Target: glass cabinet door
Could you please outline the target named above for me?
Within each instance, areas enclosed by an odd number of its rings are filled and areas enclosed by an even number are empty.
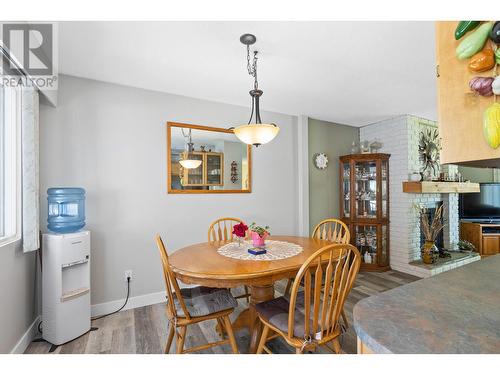
[[[381,163],[381,214],[382,218],[387,218],[388,216],[388,198],[389,184],[388,161],[384,159]]]
[[[342,193],[343,217],[350,217],[350,209],[351,211],[350,202],[351,202],[350,197],[350,162],[342,162],[342,175],[343,173],[342,182],[342,190],[341,195]]]
[[[385,266],[389,264],[388,253],[389,244],[388,243],[389,239],[388,234],[388,226],[384,224],[364,225],[356,224],[353,226],[354,234],[354,243],[360,252],[362,262],[366,265],[381,266]]]
[[[388,229],[387,225],[381,225],[381,234],[380,249],[378,263],[379,265],[384,266],[389,264],[388,253]]]
[[[222,154],[218,153],[206,153],[206,185],[223,185],[223,172],[222,174],[223,166],[223,160]]]
[[[355,245],[361,253],[361,257],[362,263],[369,264],[378,264],[378,238],[379,234],[377,225],[354,225]]]
[[[376,161],[360,161],[355,163],[355,188],[354,186],[355,194],[355,214],[356,218],[377,219],[377,165]]]

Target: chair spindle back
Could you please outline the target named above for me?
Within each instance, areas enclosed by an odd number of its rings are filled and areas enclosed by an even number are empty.
[[[208,242],[217,241],[232,241],[234,236],[232,232],[233,230],[233,226],[243,221],[237,218],[236,218],[227,217],[229,218],[220,218],[213,222],[210,226],[208,232]]]
[[[294,330],[297,296],[300,286],[303,281],[304,305],[304,338],[309,337],[318,341],[338,336],[340,330],[339,319],[347,296],[353,284],[361,263],[361,257],[357,248],[349,244],[332,244],[322,248],[308,258],[298,272],[291,291],[288,325],[288,338],[294,337]]]
[[[320,222],[314,229],[312,236],[312,238],[327,240],[333,242],[343,244],[348,244],[350,241],[350,233],[348,228],[346,224],[341,221],[337,219],[327,219]]]

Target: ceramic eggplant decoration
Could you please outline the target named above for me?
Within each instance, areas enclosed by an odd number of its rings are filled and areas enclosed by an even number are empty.
[[[500,21],[496,21],[494,24],[492,29],[490,33],[490,39],[494,42],[498,44],[500,44]]]
[[[492,90],[493,94],[498,95],[500,95],[500,76],[497,76],[493,81],[491,85]]]
[[[487,142],[491,147],[495,149],[499,147],[500,143],[500,103],[494,103],[486,109],[483,119],[483,130],[484,136]]]
[[[493,95],[492,86],[492,84],[494,80],[494,78],[490,77],[475,77],[470,80],[469,85],[470,89],[480,95],[488,97]]]
[[[478,52],[483,48],[493,26],[493,22],[486,22],[481,25],[475,30],[465,37],[457,47],[456,50],[456,55],[459,60],[463,60],[472,56]]]
[[[476,28],[480,23],[480,21],[460,21],[457,26],[456,30],[455,31],[455,39],[458,40],[462,37],[468,32]]]
[[[495,56],[493,51],[489,45],[481,51],[474,55],[471,59],[469,63],[469,69],[475,72],[482,72],[487,71],[491,69],[495,66]]]

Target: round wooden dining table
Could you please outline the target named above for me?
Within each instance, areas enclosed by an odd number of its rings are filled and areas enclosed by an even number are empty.
[[[285,259],[273,260],[245,260],[232,258],[221,255],[216,251],[228,241],[215,241],[195,244],[179,249],[169,256],[169,262],[176,278],[186,284],[195,284],[210,287],[229,288],[248,285],[251,291],[249,308],[242,312],[233,323],[233,330],[248,328],[251,336],[249,352],[255,354],[259,340],[262,328],[255,310],[255,305],[274,298],[274,282],[294,277],[301,266],[313,253],[323,247],[332,243],[328,241],[306,237],[284,236],[271,236],[269,240],[282,241],[297,244],[304,249],[298,254]]]

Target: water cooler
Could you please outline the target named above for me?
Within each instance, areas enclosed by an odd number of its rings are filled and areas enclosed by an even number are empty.
[[[72,340],[89,331],[91,326],[90,291],[90,231],[80,230],[85,225],[84,206],[84,190],[77,188],[54,188],[48,190],[48,227],[51,232],[43,234],[42,239],[42,316],[43,338],[52,344],[59,345]]]

